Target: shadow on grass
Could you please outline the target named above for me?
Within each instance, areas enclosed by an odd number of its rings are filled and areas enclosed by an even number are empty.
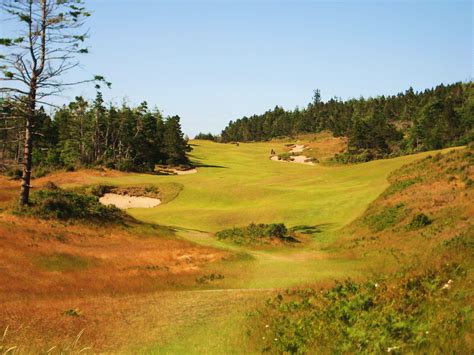
[[[295,226],[290,229],[293,232],[309,235],[312,235],[322,233],[325,229],[331,225],[331,223],[322,223],[324,224],[312,225],[299,225]]]

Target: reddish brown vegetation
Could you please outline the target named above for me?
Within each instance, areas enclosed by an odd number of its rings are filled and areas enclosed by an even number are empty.
[[[88,328],[81,343],[94,346],[94,350],[99,350],[111,341],[105,334],[115,327],[114,320],[118,320],[117,314],[125,313],[139,299],[151,297],[152,291],[179,290],[186,286],[196,286],[195,278],[202,274],[206,265],[223,259],[227,254],[222,251],[200,246],[177,238],[172,231],[166,228],[131,222],[126,225],[109,225],[105,228],[94,224],[71,223],[14,216],[7,212],[0,214],[0,331],[9,326],[8,342],[13,344],[17,342],[25,347],[25,339],[29,339],[28,346],[33,351],[46,350],[51,346],[71,342],[83,328]],[[89,170],[71,173],[55,174],[46,178],[35,180],[35,185],[40,186],[47,181],[58,183],[81,183],[88,177]],[[12,206],[17,199],[19,183],[2,179],[0,187],[0,207]]]

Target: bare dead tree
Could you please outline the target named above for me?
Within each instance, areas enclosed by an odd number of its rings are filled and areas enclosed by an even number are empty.
[[[70,71],[78,66],[77,55],[89,52],[83,45],[88,33],[81,31],[85,18],[91,15],[85,8],[82,0],[2,0],[1,10],[6,12],[18,25],[19,30],[12,38],[0,38],[0,44],[7,48],[6,54],[0,54],[0,69],[3,75],[0,79],[4,85],[0,88],[0,93],[19,103],[19,107],[25,107],[21,114],[25,124],[22,183],[19,204],[24,205],[29,203],[29,198],[32,163],[32,153],[37,105],[52,105],[48,101],[48,97],[61,94],[65,87],[92,81],[105,81],[103,77],[97,76],[88,80],[73,82],[63,82],[64,74]]]

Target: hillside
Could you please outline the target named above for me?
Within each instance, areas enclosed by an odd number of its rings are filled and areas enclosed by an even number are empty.
[[[474,329],[471,321],[474,292],[472,271],[474,266],[474,207],[471,202],[474,197],[474,151],[472,147],[466,149],[428,156],[421,160],[405,165],[389,175],[390,186],[370,205],[365,213],[341,231],[343,236],[329,246],[331,251],[347,258],[359,260],[367,265],[367,275],[358,282],[341,280],[332,288],[314,288],[287,290],[268,302],[257,318],[258,322],[251,325],[252,339],[262,339],[260,348],[268,351],[298,353],[370,352],[433,353],[470,353],[474,347]]]

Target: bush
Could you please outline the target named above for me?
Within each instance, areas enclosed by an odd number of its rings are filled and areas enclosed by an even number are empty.
[[[35,168],[33,172],[33,176],[36,178],[40,178],[43,177],[47,175],[52,171],[47,167],[41,165],[36,168]]]
[[[382,194],[383,197],[387,197],[394,194],[402,191],[415,184],[419,182],[421,182],[421,178],[417,177],[416,178],[412,178],[395,182],[390,185]]]
[[[17,167],[10,167],[5,171],[5,175],[13,180],[18,180],[22,178],[22,169],[21,169]]]
[[[267,237],[273,237],[282,238],[286,237],[288,231],[286,227],[283,223],[279,223],[277,224],[271,224],[267,226],[265,232]]]
[[[327,290],[305,289],[288,290],[267,301],[266,307],[259,312],[258,325],[252,324],[249,334],[261,344],[261,350],[267,353],[290,354],[304,354],[319,353],[323,354],[380,353],[392,352],[415,353],[463,353],[466,349],[466,340],[463,335],[469,329],[472,315],[472,307],[463,305],[466,300],[462,295],[451,294],[450,288],[454,285],[461,284],[465,276],[465,270],[459,265],[451,263],[439,268],[433,268],[417,274],[409,273],[396,277],[391,277],[386,280],[376,280],[359,283],[348,280]]]
[[[297,240],[288,235],[288,230],[283,223],[271,224],[256,224],[252,223],[245,227],[236,227],[217,232],[215,236],[219,239],[227,239],[238,244],[266,244],[270,243],[272,239],[277,239],[283,241],[295,241]]]
[[[47,187],[32,194],[31,199],[31,205],[24,207],[20,207],[15,211],[16,213],[36,216],[47,219],[52,218],[64,220],[69,220],[73,219],[80,220],[88,220],[96,222],[115,222],[123,220],[125,215],[121,210],[113,206],[105,206],[101,204],[96,196],[90,196],[69,191],[64,190],[51,183]]]
[[[106,185],[95,185],[91,187],[90,192],[93,195],[97,197],[101,197],[105,194],[111,192],[115,187],[116,186]]]
[[[373,231],[381,231],[396,224],[398,222],[404,217],[405,209],[405,204],[401,203],[391,207],[387,207],[382,210],[379,214],[372,215],[366,218],[366,222]]]
[[[426,215],[422,213],[420,213],[415,216],[407,227],[408,230],[413,230],[422,228],[431,224],[432,220]]]

